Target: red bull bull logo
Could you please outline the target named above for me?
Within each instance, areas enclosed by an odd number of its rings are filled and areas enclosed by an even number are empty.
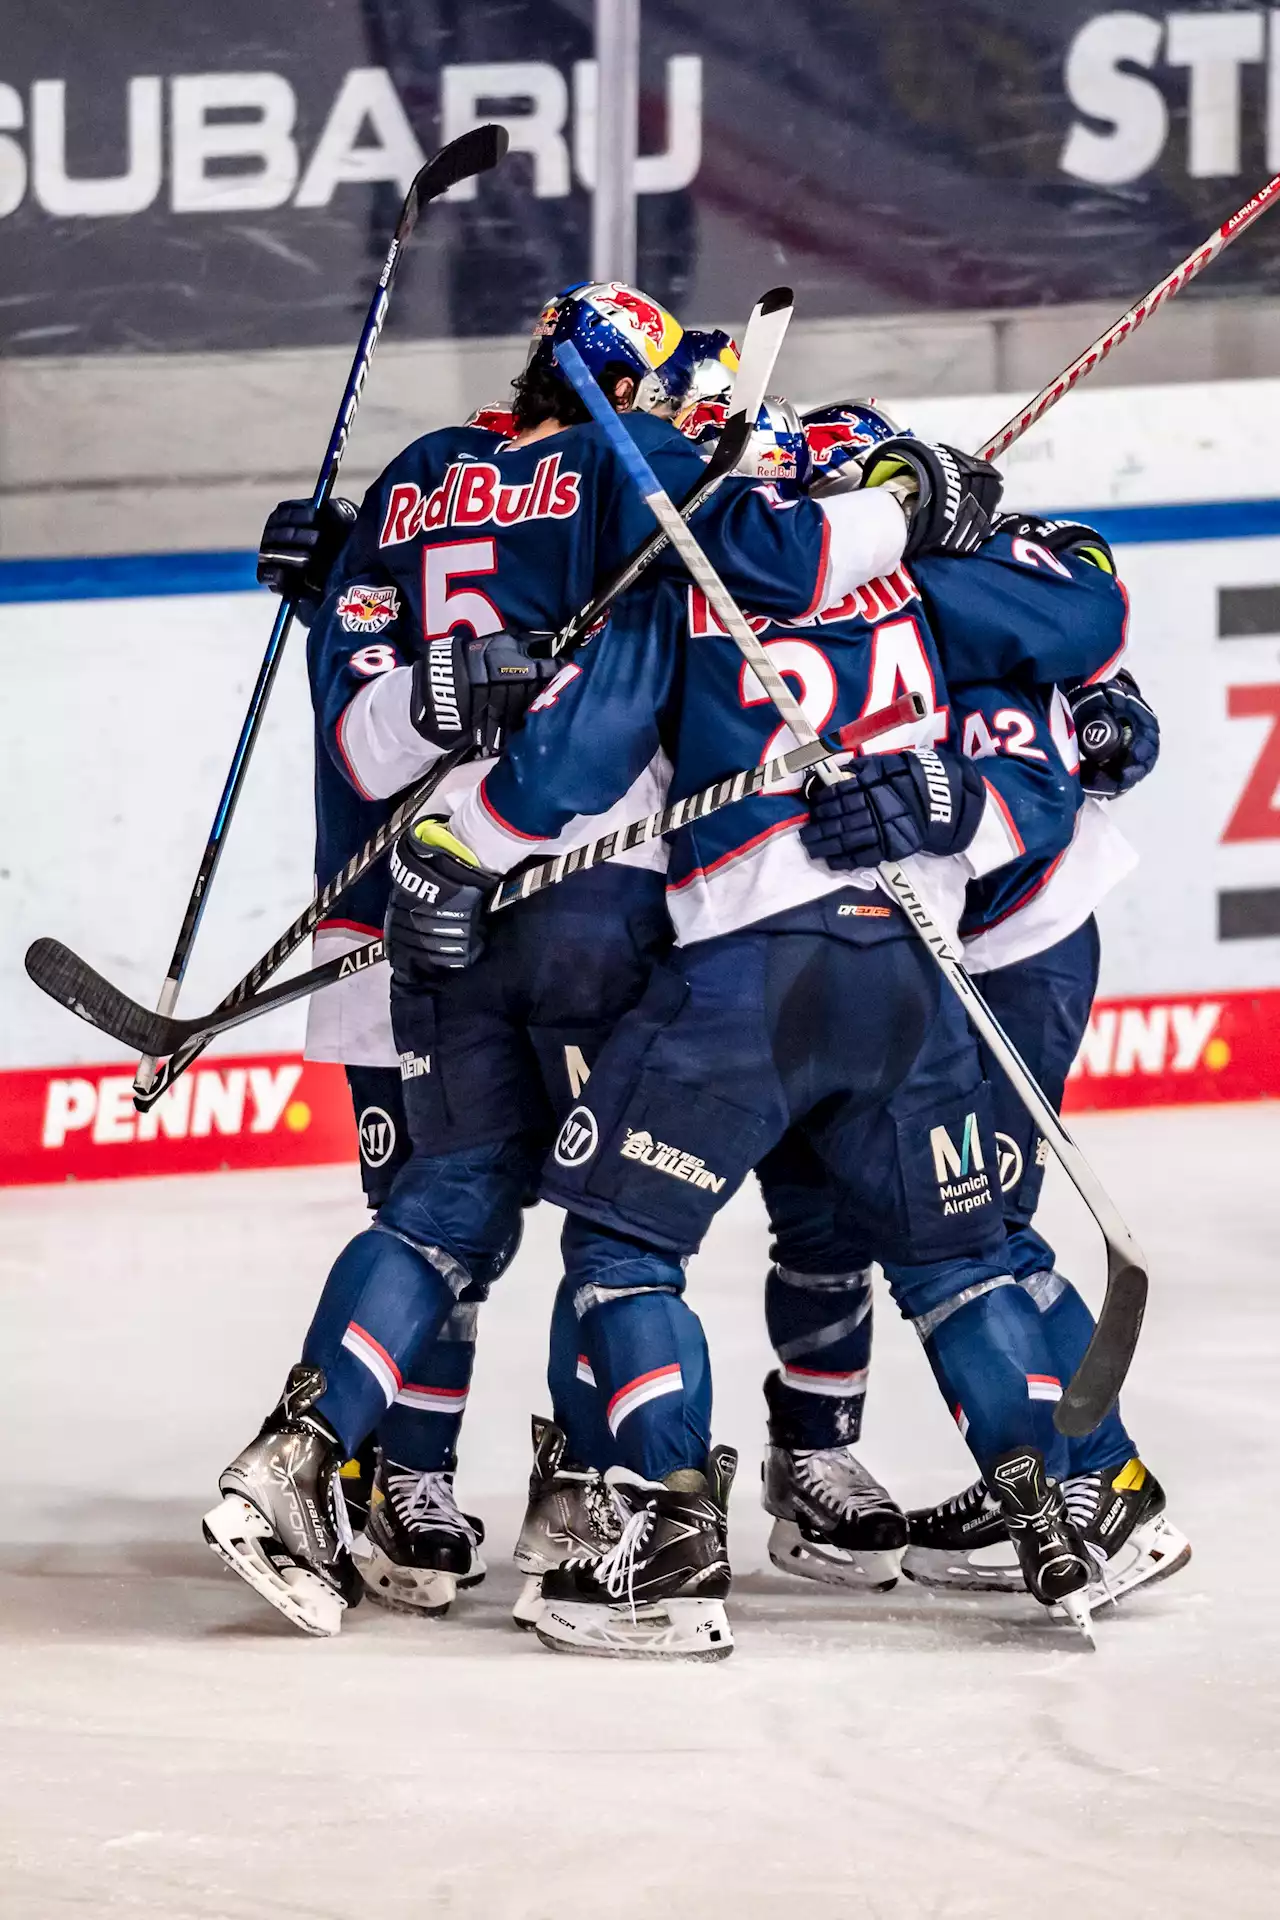
[[[683,330],[672,315],[640,291],[623,283],[614,282],[589,291],[588,296],[597,309],[621,325],[621,332],[640,337],[637,342],[651,365],[656,367],[664,362],[679,342]]]
[[[771,480],[796,479],[798,471],[797,460],[794,451],[777,444],[759,447],[755,457],[756,474],[761,478]]]
[[[875,437],[853,421],[809,425],[805,430],[811,457],[815,466],[821,468],[829,464],[837,452],[850,456],[863,453],[876,444]]]

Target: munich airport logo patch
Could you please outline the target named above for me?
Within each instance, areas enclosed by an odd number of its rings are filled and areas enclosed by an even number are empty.
[[[944,1215],[961,1215],[973,1212],[990,1203],[994,1197],[986,1170],[983,1150],[976,1113],[969,1113],[965,1118],[961,1141],[958,1148],[946,1127],[936,1126],[929,1131],[934,1170]]]
[[[341,626],[348,632],[364,634],[376,634],[388,627],[398,616],[400,609],[397,589],[393,586],[356,585],[347,589],[339,599],[337,611]]]
[[[578,1106],[573,1109],[564,1122],[556,1141],[554,1152],[554,1161],[567,1168],[576,1167],[591,1158],[598,1146],[598,1127],[594,1114],[584,1106]]]

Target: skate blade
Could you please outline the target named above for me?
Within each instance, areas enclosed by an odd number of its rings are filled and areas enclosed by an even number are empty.
[[[903,1556],[903,1549],[853,1551],[810,1541],[803,1536],[795,1523],[779,1519],[773,1525],[768,1544],[769,1557],[774,1566],[784,1573],[813,1582],[856,1591],[888,1592],[897,1584]]]
[[[426,1617],[441,1617],[447,1613],[459,1590],[477,1585],[484,1579],[486,1569],[477,1556],[470,1573],[463,1575],[451,1570],[405,1566],[390,1559],[378,1544],[365,1537],[356,1543],[353,1556],[367,1595],[373,1602],[391,1612]]]
[[[204,1539],[226,1565],[299,1630],[320,1638],[337,1636],[347,1602],[309,1569],[295,1566],[282,1573],[270,1562],[256,1542],[274,1537],[268,1520],[241,1496],[229,1495],[203,1518]]]
[[[1192,1557],[1192,1547],[1185,1535],[1161,1515],[1136,1530],[1114,1558],[1100,1572],[1100,1577],[1089,1589],[1090,1605],[1096,1608],[1115,1601],[1141,1587],[1167,1579],[1187,1565]]]
[[[901,1573],[914,1583],[930,1589],[975,1592],[1019,1593],[1025,1590],[1020,1568],[1010,1544],[1000,1543],[995,1547],[979,1548],[974,1552],[1008,1554],[1008,1559],[981,1561],[968,1557],[963,1550],[932,1549],[908,1546],[902,1558]]]
[[[632,1609],[626,1605],[609,1606],[584,1602],[544,1601],[535,1629],[540,1643],[557,1652],[609,1658],[715,1660],[727,1657],[733,1650],[733,1637],[722,1601],[684,1598]]]
[[[1074,1627],[1090,1650],[1096,1650],[1096,1642],[1090,1612],[1087,1587],[1066,1596],[1056,1604]]]
[[[542,1574],[527,1574],[512,1610],[511,1618],[515,1626],[523,1630],[530,1630],[536,1627],[544,1608],[542,1593]]]

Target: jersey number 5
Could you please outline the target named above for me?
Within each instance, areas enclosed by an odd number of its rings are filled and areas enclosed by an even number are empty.
[[[427,546],[423,552],[423,619],[425,640],[445,637],[460,626],[469,626],[475,638],[503,630],[502,616],[487,595],[475,587],[456,589],[452,583],[457,579],[497,573],[496,542],[490,538]]]

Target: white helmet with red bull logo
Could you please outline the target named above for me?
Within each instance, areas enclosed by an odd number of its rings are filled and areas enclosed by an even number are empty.
[[[737,470],[754,478],[775,484],[785,497],[795,497],[809,484],[811,467],[809,450],[804,428],[794,404],[781,396],[771,395],[765,399]]]
[[[547,303],[535,324],[526,369],[553,368],[553,347],[570,340],[598,381],[607,372],[630,374],[637,384],[632,405],[643,412],[677,404],[680,396],[680,378],[675,356],[683,335],[681,325],[664,307],[640,290],[620,281],[581,284],[560,293]]]

